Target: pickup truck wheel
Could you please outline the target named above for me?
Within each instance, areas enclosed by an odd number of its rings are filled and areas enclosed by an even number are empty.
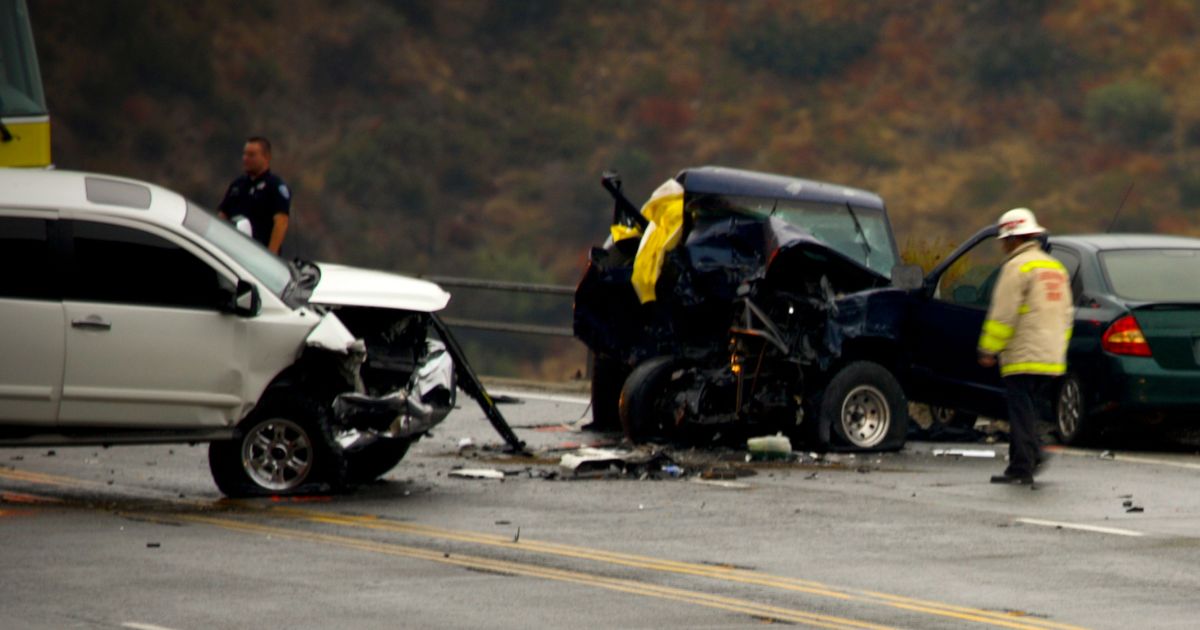
[[[269,392],[241,424],[236,439],[211,443],[209,449],[209,464],[215,483],[224,494],[235,497],[296,494],[321,490],[324,484],[340,490],[345,481],[346,463],[330,436],[323,409],[292,390]]]
[[[365,447],[358,451],[345,453],[347,468],[346,477],[348,482],[354,484],[368,483],[381,477],[397,465],[404,457],[415,439],[382,439]]]
[[[620,408],[620,399],[623,386],[629,374],[628,368],[622,362],[596,354],[592,357],[591,400],[593,421],[586,428],[603,431],[616,431],[621,429]]]
[[[822,396],[821,413],[823,420],[830,422],[833,434],[841,444],[834,445],[853,450],[880,450],[902,447],[906,437],[908,421],[906,398],[899,383],[892,373],[882,365],[868,361],[858,361],[846,365],[833,377]]]
[[[1061,443],[1069,445],[1082,445],[1087,443],[1095,437],[1097,421],[1093,418],[1089,418],[1086,412],[1082,384],[1078,376],[1069,373],[1061,382],[1055,404],[1055,433]]]
[[[676,432],[675,421],[668,408],[669,384],[672,374],[679,366],[675,357],[665,356],[650,359],[638,365],[630,374],[621,392],[619,406],[620,421],[627,437],[636,443],[653,437],[672,438]]]

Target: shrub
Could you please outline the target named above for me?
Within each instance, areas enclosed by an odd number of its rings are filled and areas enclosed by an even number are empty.
[[[1088,92],[1085,105],[1085,119],[1087,126],[1099,137],[1130,146],[1143,146],[1159,138],[1170,129],[1173,115],[1167,110],[1163,90],[1152,84],[1139,79],[1109,84]]]
[[[801,17],[785,23],[775,18],[760,19],[734,33],[730,38],[730,48],[734,57],[746,65],[755,68],[763,68],[788,77],[810,79],[836,74],[854,61],[865,55],[874,45],[878,36],[878,28],[874,25],[845,22],[815,22]]]

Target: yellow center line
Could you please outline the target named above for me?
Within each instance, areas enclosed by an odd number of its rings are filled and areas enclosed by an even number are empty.
[[[283,507],[260,508],[250,504],[238,503],[237,508],[244,513],[302,520],[330,525],[370,529],[466,543],[505,548],[515,551],[549,555],[760,586],[854,602],[885,606],[908,611],[1019,630],[1085,630],[1078,626],[1044,620],[861,589],[835,587],[818,582],[748,570],[657,558],[523,538],[516,544],[509,537],[478,532],[446,529],[385,519],[374,516],[359,516]],[[0,476],[28,482],[64,486],[101,485],[97,482],[27,471],[0,470]],[[165,502],[194,506],[203,504],[199,501],[164,498]]]
[[[839,588],[817,582],[753,571],[635,555],[523,538],[517,544],[509,537],[468,531],[443,529],[429,526],[393,521],[373,516],[354,516],[291,508],[274,507],[268,510],[273,514],[333,525],[347,526],[430,537],[444,540],[500,547],[518,551],[546,554],[664,572],[683,574],[768,587],[864,603],[868,603],[1019,630],[1052,628],[1058,630],[1084,630],[1078,626],[1031,618],[1022,618],[1018,621],[1010,614],[984,610],[866,590]]]
[[[507,574],[561,581],[626,593],[688,603],[749,615],[838,630],[889,630],[890,627],[852,619],[763,604],[747,600],[619,578],[606,577],[579,572],[469,555],[451,554],[433,550],[344,536],[318,533],[250,523],[232,519],[190,514],[177,514],[168,518],[216,526],[235,531],[333,545],[375,553],[397,556]]]

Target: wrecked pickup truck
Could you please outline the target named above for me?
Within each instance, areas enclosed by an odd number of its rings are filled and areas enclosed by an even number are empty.
[[[450,413],[458,387],[479,401],[490,421],[514,450],[522,447],[474,374],[453,337],[436,315],[451,297],[435,284],[391,274],[322,263],[284,262],[227,223],[169,190],[134,180],[85,173],[0,169],[0,318],[0,446],[209,442],[209,466],[218,488],[229,496],[287,494],[343,487],[377,478],[398,463],[412,444]]]
[[[615,199],[612,234],[603,247],[594,248],[575,295],[574,331],[592,352],[593,419],[600,429],[620,427],[635,441],[655,437],[692,439],[781,430],[831,448],[866,450],[897,448],[905,441],[908,420],[906,396],[900,381],[908,366],[895,347],[904,308],[886,305],[906,298],[892,287],[892,275],[912,277],[912,268],[901,268],[883,199],[867,191],[808,180],[712,166],[684,170],[660,187],[640,211],[625,198],[616,175],[606,173],[602,182]]]

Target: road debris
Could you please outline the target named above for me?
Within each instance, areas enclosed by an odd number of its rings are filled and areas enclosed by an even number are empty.
[[[997,454],[995,450],[981,449],[933,449],[932,453],[934,457],[943,456],[950,456],[974,458],[995,458]]]
[[[581,447],[574,451],[562,454],[559,465],[561,469],[573,473],[576,477],[585,476],[606,476],[611,473],[615,476],[628,476],[643,479],[667,477],[678,477],[684,474],[683,468],[676,466],[677,472],[665,470],[675,463],[663,450],[654,448],[616,449]]]
[[[751,458],[765,460],[790,458],[792,454],[792,446],[789,438],[780,433],[772,436],[763,436],[747,439],[747,449]]]
[[[506,476],[504,472],[494,469],[471,469],[462,468],[453,470],[448,473],[449,477],[472,479],[496,479],[503,480]]]

